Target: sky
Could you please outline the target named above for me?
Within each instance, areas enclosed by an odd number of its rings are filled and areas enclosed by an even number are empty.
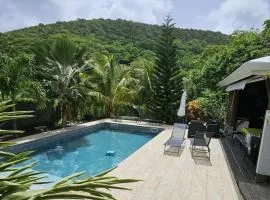
[[[270,18],[270,0],[0,0],[0,32],[5,32],[25,27],[36,25],[40,23],[46,24],[58,21],[66,21],[75,20],[79,18],[91,19],[96,18],[106,18],[115,19],[119,18],[152,24],[162,24],[164,17],[170,15],[174,20],[177,27],[219,31],[223,33],[229,34],[237,30],[248,30],[252,28],[261,28],[264,21]]]

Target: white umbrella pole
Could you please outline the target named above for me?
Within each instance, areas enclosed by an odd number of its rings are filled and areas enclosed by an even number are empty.
[[[186,103],[187,95],[186,91],[184,91],[181,98],[180,105],[179,109],[178,110],[177,115],[183,119],[183,123],[185,123],[186,113]]]

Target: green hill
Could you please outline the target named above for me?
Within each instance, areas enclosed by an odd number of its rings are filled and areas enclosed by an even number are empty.
[[[84,19],[78,19],[78,20],[66,22],[58,22],[46,25],[40,24],[37,26],[30,27],[4,33],[0,33],[0,50],[2,53],[15,54],[22,52],[30,52],[31,47],[41,42],[51,42],[58,37],[68,37],[75,41],[77,44],[88,47],[91,53],[114,53],[117,57],[124,62],[129,62],[139,55],[152,53],[155,48],[156,41],[159,36],[161,27],[157,25],[152,25],[129,21],[118,19],[119,20],[101,19],[86,20]],[[227,43],[227,36],[219,32],[207,31],[191,29],[183,29],[177,28],[175,32],[178,39],[177,44],[179,47],[179,56],[195,55],[201,53],[203,48],[209,44],[223,44]]]

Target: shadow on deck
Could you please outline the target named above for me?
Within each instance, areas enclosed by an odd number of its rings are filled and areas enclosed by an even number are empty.
[[[226,154],[231,171],[236,181],[240,191],[242,194],[244,199],[249,200],[264,200],[270,199],[270,185],[268,184],[259,184],[254,182],[254,178],[256,173],[256,166],[247,156],[244,160],[243,158],[245,153],[243,148],[236,142],[234,143],[233,139],[230,137],[225,137],[220,139],[220,141],[222,145],[224,153]]]

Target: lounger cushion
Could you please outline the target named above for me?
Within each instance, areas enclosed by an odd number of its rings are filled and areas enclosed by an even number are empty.
[[[179,140],[181,139],[176,139],[170,138],[164,145],[168,146],[172,146],[177,147],[181,146],[184,140],[185,139]]]

